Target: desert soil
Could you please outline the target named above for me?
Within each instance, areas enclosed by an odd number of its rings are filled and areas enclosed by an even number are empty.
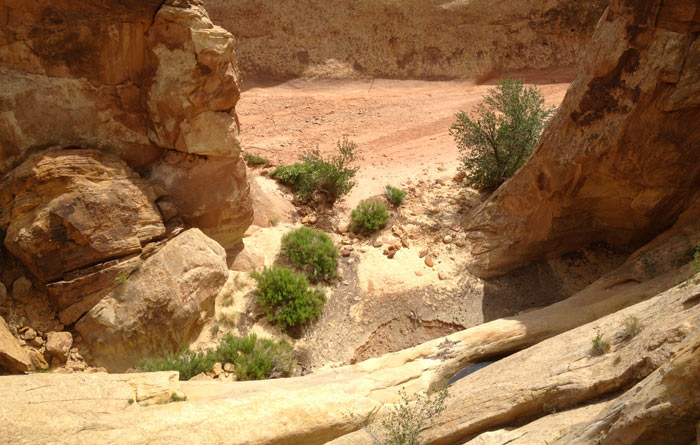
[[[532,265],[503,277],[486,282],[470,275],[466,269],[471,257],[461,228],[467,211],[484,197],[451,179],[457,173],[459,153],[449,132],[458,111],[471,111],[493,85],[463,81],[337,80],[304,80],[279,83],[247,82],[237,109],[241,120],[243,150],[266,157],[278,166],[295,162],[303,151],[316,147],[326,155],[334,153],[336,141],[345,136],[357,143],[360,156],[356,187],[326,215],[324,228],[339,245],[353,251],[339,262],[340,280],[325,289],[329,298],[321,319],[307,328],[294,344],[307,352],[304,362],[306,370],[358,361],[395,351],[487,321],[551,303],[570,295],[622,261],[622,254],[599,246],[544,263]],[[387,228],[367,239],[353,239],[332,229],[348,221],[350,210],[362,199],[381,194],[386,183],[400,186],[409,192],[404,205],[395,210]],[[255,309],[253,283],[243,272],[236,279],[235,296],[227,302],[238,309],[219,309],[218,319],[236,315],[239,334],[253,331],[279,335]],[[549,105],[559,105],[574,73],[562,71],[519,76],[539,87]],[[258,230],[245,240],[245,245],[265,253],[265,264],[279,262],[279,237],[293,225],[285,225]],[[403,239],[405,243],[392,259],[384,255],[384,248]],[[421,254],[428,250],[434,266],[428,266]],[[251,169],[251,175],[259,175],[263,169]],[[443,241],[448,234],[450,243]]]

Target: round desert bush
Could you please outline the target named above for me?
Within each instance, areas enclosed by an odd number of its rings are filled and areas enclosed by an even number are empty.
[[[385,227],[389,217],[386,205],[378,199],[369,199],[360,202],[351,214],[352,224],[352,230],[358,233],[370,233]]]
[[[402,203],[405,197],[406,193],[405,191],[387,184],[385,190],[385,195],[388,201],[395,207],[399,207]]]
[[[293,265],[303,271],[309,280],[313,282],[320,280],[330,280],[336,276],[336,266],[339,256],[337,248],[327,234],[308,227],[302,227],[284,235],[282,239],[282,251],[288,258]]]
[[[258,295],[255,300],[263,307],[268,318],[279,325],[282,329],[286,329],[303,324],[316,319],[320,316],[325,302],[325,296],[319,291],[310,287],[307,279],[302,275],[284,267],[274,266],[270,268],[264,268],[262,272],[254,272],[250,275],[258,281]]]

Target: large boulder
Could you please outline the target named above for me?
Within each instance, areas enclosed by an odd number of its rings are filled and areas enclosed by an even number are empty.
[[[149,356],[159,356],[166,352],[171,352],[195,339],[199,333],[207,316],[213,313],[215,297],[226,281],[228,276],[225,251],[220,245],[197,229],[190,229],[169,240],[118,286],[113,289],[76,323],[75,328],[82,335],[84,343],[92,351],[93,363],[113,371],[123,371],[137,363],[139,359]]]
[[[31,361],[29,356],[25,350],[21,347],[17,340],[10,331],[8,326],[2,317],[0,317],[0,374],[9,373],[23,373],[28,371],[31,366]]]
[[[33,156],[5,177],[0,184],[0,225],[7,228],[4,244],[9,252],[22,261],[27,268],[44,283],[59,281],[72,272],[83,268],[140,252],[143,245],[164,236],[165,230],[160,213],[154,203],[155,195],[151,187],[116,156],[96,150],[72,150],[46,151]]]
[[[670,226],[695,198],[700,188],[700,132],[689,122],[700,122],[700,41],[697,37],[700,26],[697,0],[682,0],[672,3],[654,0],[646,2],[613,1],[602,18],[561,107],[546,129],[533,156],[520,171],[471,214],[465,222],[473,248],[474,263],[470,267],[475,274],[484,277],[496,275],[533,260],[557,255],[598,241],[626,248],[639,246]]]

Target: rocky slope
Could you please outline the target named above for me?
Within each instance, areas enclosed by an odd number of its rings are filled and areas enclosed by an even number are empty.
[[[556,0],[539,1],[525,0],[510,1],[494,0],[463,1],[427,0],[284,0],[272,2],[257,0],[206,0],[206,5],[214,21],[235,35],[239,44],[238,57],[241,68],[246,75],[256,77],[285,77],[314,76],[343,78],[363,76],[409,78],[485,78],[498,73],[506,73],[526,69],[560,68],[575,65],[607,3],[603,0],[568,1]]]
[[[558,112],[546,129],[533,156],[524,167],[466,219],[475,258],[471,271],[480,276],[493,276],[538,258],[557,255],[600,240],[616,246],[637,247],[672,225],[697,197],[700,189],[700,131],[687,123],[700,121],[700,53],[698,1],[685,0],[672,3],[657,1],[645,3],[643,7],[633,2],[613,2],[601,20],[586,54]]]
[[[163,0],[135,1],[10,1],[0,4],[0,156],[0,262],[0,315],[7,319],[9,331],[20,337],[32,363],[12,352],[4,355],[2,371],[24,371],[28,368],[43,369],[56,358],[59,364],[82,355],[114,370],[125,370],[144,355],[177,348],[195,338],[227,277],[225,249],[237,248],[253,216],[245,165],[241,158],[235,107],[240,95],[233,36],[222,28],[213,25],[198,1]],[[52,333],[69,339],[65,353],[53,354],[47,344]],[[70,336],[74,328],[82,335]]]

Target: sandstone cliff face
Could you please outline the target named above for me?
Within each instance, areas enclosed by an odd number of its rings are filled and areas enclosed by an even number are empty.
[[[20,164],[33,152],[49,147],[78,147],[103,150],[115,154],[146,178],[161,165],[165,154],[171,151],[190,153],[189,163],[209,172],[231,171],[232,182],[212,195],[210,186],[191,193],[180,203],[184,209],[198,206],[209,212],[225,215],[207,222],[188,211],[182,213],[186,223],[197,226],[229,248],[236,244],[252,217],[244,166],[239,157],[238,126],[234,108],[240,94],[232,36],[222,28],[214,26],[197,1],[154,0],[101,3],[87,0],[77,2],[9,1],[0,6],[0,17],[4,24],[0,33],[0,76],[3,86],[0,96],[0,174],[5,174]],[[178,196],[173,181],[161,180],[168,194]]]
[[[700,39],[696,38],[700,27],[700,4],[694,0],[674,2],[612,2],[595,33],[577,74],[558,112],[546,129],[534,154],[524,167],[466,219],[475,259],[472,271],[479,276],[493,276],[543,256],[554,256],[590,243],[603,241],[618,246],[637,246],[669,227],[696,197],[700,186],[700,133],[692,122],[700,122]]]
[[[345,77],[365,76],[410,78],[481,77],[498,72],[508,73],[516,70],[573,67],[607,4],[605,0],[567,1],[558,0],[536,1],[528,0],[506,1],[487,0],[469,1],[419,0],[284,0],[272,2],[257,0],[206,0],[206,5],[215,23],[222,25],[235,35],[239,43],[239,64],[246,75],[283,77],[302,76]]]
[[[213,25],[198,0],[94,1],[9,0],[0,4],[0,171],[0,233],[7,252],[20,261],[1,277],[34,328],[43,323],[42,332],[74,325],[80,328],[87,352],[95,352],[94,360],[112,369],[126,369],[144,355],[174,349],[195,338],[226,276],[225,252],[213,239],[226,248],[237,247],[253,217],[245,166],[239,155],[238,123],[234,108],[240,96],[233,37],[225,29]],[[187,226],[201,228],[179,233]]]

